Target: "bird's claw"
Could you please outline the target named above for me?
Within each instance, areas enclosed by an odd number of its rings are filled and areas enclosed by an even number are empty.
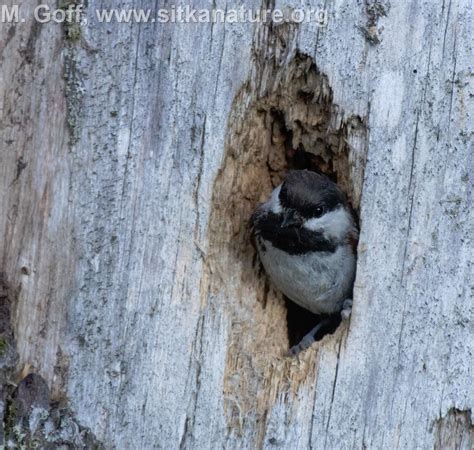
[[[311,346],[315,341],[315,338],[317,333],[323,324],[323,322],[317,325],[308,333],[304,336],[298,344],[290,348],[289,352],[289,356],[294,356],[298,355],[301,351],[305,350]]]
[[[353,302],[352,299],[346,299],[343,303],[342,309],[340,314],[341,314],[342,319],[346,321],[347,320],[349,319],[351,315]]]
[[[289,353],[291,356],[295,356],[299,354],[302,351],[310,347],[315,341],[315,340],[314,336],[309,333],[308,334],[304,336],[300,342],[296,345],[290,348]]]

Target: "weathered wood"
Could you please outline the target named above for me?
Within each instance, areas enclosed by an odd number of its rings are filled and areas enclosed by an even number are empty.
[[[53,399],[67,401],[77,421],[108,448],[468,448],[472,447],[473,369],[473,130],[472,3],[466,0],[433,3],[409,2],[328,2],[328,27],[320,28],[315,23],[287,24],[104,24],[93,19],[103,2],[88,0],[88,23],[75,30],[31,21],[0,27],[1,91],[0,164],[0,269],[15,301],[12,320],[19,361],[12,382],[31,372],[47,381]],[[320,158],[315,162],[336,175],[359,211],[361,230],[352,319],[296,359],[287,358],[286,309],[282,298],[268,286],[255,261],[245,222],[256,203],[264,197],[286,169],[285,153],[300,145]],[[118,5],[125,8],[158,6],[127,0]],[[24,1],[21,14],[31,18],[34,5]]]

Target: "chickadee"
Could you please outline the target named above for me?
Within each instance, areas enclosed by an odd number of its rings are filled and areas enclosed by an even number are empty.
[[[290,171],[283,183],[275,188],[268,201],[258,207],[251,218],[252,231],[263,267],[274,285],[292,301],[316,314],[327,315],[341,312],[342,318],[348,318],[352,302],[350,296],[355,274],[358,231],[344,195],[336,184],[323,175],[307,170]],[[293,355],[308,347],[314,342],[316,334],[323,324],[324,319],[304,337],[301,342],[290,350]]]

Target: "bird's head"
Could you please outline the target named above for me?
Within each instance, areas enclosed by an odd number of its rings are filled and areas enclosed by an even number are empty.
[[[267,206],[270,211],[281,218],[280,224],[281,228],[294,227],[299,228],[303,227],[309,230],[323,234],[327,238],[339,242],[345,240],[347,234],[355,230],[354,220],[349,210],[345,196],[336,184],[324,175],[306,170],[289,171],[283,183],[274,190]]]

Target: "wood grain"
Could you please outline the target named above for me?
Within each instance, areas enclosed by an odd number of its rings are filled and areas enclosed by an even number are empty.
[[[77,420],[109,448],[433,448],[459,442],[451,448],[467,448],[472,439],[474,322],[473,313],[473,131],[472,2],[465,0],[442,2],[327,2],[329,26],[321,28],[313,24],[107,24],[94,21],[95,9],[107,2],[88,0],[87,23],[73,39],[58,24],[19,23],[0,27],[0,213],[0,270],[18,298],[12,315],[20,370],[26,366],[43,377],[57,396],[66,396]],[[331,160],[359,210],[361,230],[352,319],[295,360],[283,356],[288,347],[284,303],[259,272],[244,230],[249,213],[285,169],[284,147],[271,132],[274,121],[257,108],[280,108],[288,125],[318,117],[293,99],[289,85],[298,55],[306,55],[331,90],[312,104],[323,108],[324,130],[350,151],[334,154]],[[148,2],[123,1],[120,7],[159,7]],[[312,152],[311,133],[298,137]],[[24,15],[31,15],[34,4],[23,2]],[[300,5],[289,0],[275,5]]]

